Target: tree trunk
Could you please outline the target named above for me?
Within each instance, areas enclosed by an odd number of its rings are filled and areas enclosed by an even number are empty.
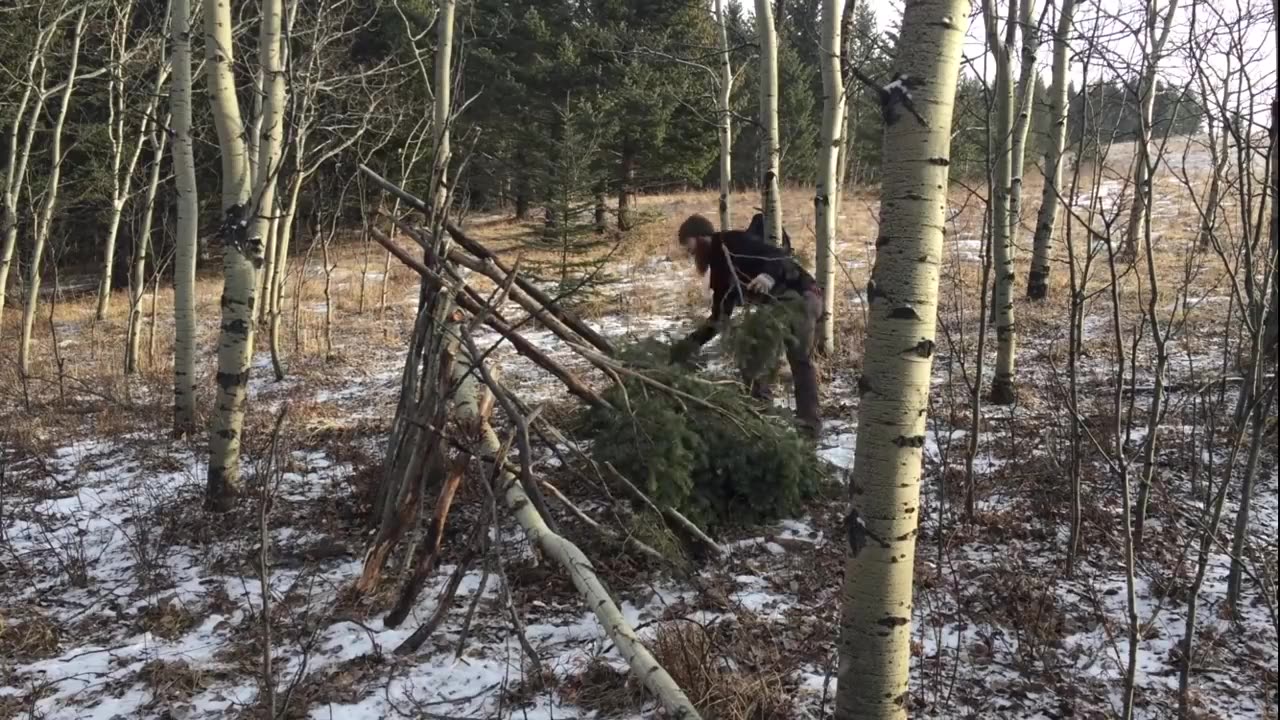
[[[262,262],[262,225],[250,216],[258,213],[248,206],[253,190],[245,141],[245,130],[238,102],[233,71],[232,17],[229,0],[207,0],[204,9],[206,72],[213,117],[221,150],[224,265],[221,330],[219,341],[216,404],[211,430],[205,506],[213,511],[229,511],[241,489],[240,472],[241,436],[252,352],[252,309],[255,302],[257,271]],[[265,0],[261,35],[279,40],[279,0]],[[267,42],[258,48],[264,64],[280,56]],[[248,231],[251,220],[257,234]]]
[[[837,257],[835,248],[837,236],[836,197],[838,193],[838,161],[843,147],[845,99],[840,63],[842,0],[825,0],[823,9],[822,70],[824,97],[822,132],[820,146],[818,179],[814,201],[817,246],[816,251],[816,269],[817,279],[823,291],[824,312],[819,329],[819,349],[825,355],[834,353],[834,306]]]
[[[161,93],[169,71],[169,64],[163,61],[165,48],[160,48],[160,64],[154,90],[144,110],[136,141],[127,162],[123,161],[127,111],[125,100],[126,94],[124,79],[126,72],[122,65],[129,51],[127,46],[132,13],[132,4],[126,2],[121,8],[112,42],[112,59],[113,70],[108,87],[109,133],[112,147],[111,164],[113,194],[105,241],[102,274],[99,284],[95,318],[102,321],[108,309],[113,280],[115,248],[123,210],[131,191],[132,181],[145,144],[150,136],[150,127],[157,110]]]
[[[443,216],[449,196],[448,185],[448,170],[450,159],[450,132],[452,101],[452,66],[451,62],[456,0],[438,0],[437,35],[437,47],[434,70],[435,92],[434,127],[438,137],[434,156],[434,177],[437,183],[435,202],[437,212]]]
[[[174,294],[174,433],[180,436],[192,434],[195,429],[195,355],[196,333],[195,302],[196,249],[199,221],[192,132],[191,22],[191,0],[173,0],[171,11],[173,81],[170,94],[177,217],[175,237]]]
[[[762,158],[762,203],[766,240],[775,245],[782,244],[783,233],[782,210],[780,191],[780,133],[778,112],[777,34],[775,28],[773,8],[769,0],[756,0],[756,21],[760,51],[760,110]]]
[[[276,227],[277,238],[275,250],[276,255],[273,270],[273,277],[269,284],[269,294],[263,301],[268,304],[269,320],[269,347],[276,380],[281,382],[285,377],[279,333],[283,302],[283,296],[287,273],[287,261],[303,178],[296,174],[289,188],[288,201]],[[295,296],[295,304],[300,300]],[[304,147],[300,141],[298,147]]]
[[[992,199],[992,239],[995,273],[993,300],[993,311],[997,342],[997,356],[990,400],[994,405],[1009,405],[1016,401],[1014,377],[1016,354],[1016,331],[1013,298],[1013,286],[1015,281],[1013,234],[1015,221],[1010,212],[1011,192],[1013,181],[1014,88],[1011,65],[1012,48],[1016,38],[1017,22],[1016,0],[1011,0],[1002,41],[993,0],[984,0],[983,6],[987,30],[987,40],[996,64],[995,89],[995,111],[990,120],[995,144],[991,151],[995,156],[993,177],[994,185],[990,190]]]
[[[1149,45],[1143,59],[1145,65],[1139,88],[1140,112],[1140,132],[1135,144],[1133,186],[1133,199],[1120,255],[1128,260],[1136,257],[1140,240],[1146,233],[1145,225],[1148,221],[1146,209],[1152,190],[1152,183],[1155,168],[1150,160],[1150,150],[1155,99],[1158,89],[1156,77],[1163,50],[1172,28],[1172,22],[1178,6],[1178,0],[1170,0],[1163,18],[1158,17],[1156,0],[1148,0],[1146,30]]]
[[[632,212],[634,205],[635,153],[631,148],[625,146],[622,152],[620,166],[617,205],[617,223],[619,230],[626,231],[633,227],[633,221]]]
[[[143,209],[143,221],[135,242],[134,259],[130,287],[131,293],[126,345],[125,374],[135,374],[138,370],[143,309],[142,302],[146,284],[145,268],[151,233],[156,197],[160,180],[160,171],[167,143],[167,134],[152,129],[149,134],[154,153]]]
[[[1040,30],[1037,19],[1034,15],[1036,10],[1036,0],[1021,0],[1019,12],[1019,23],[1021,30],[1021,43],[1017,114],[1013,127],[1011,164],[1012,168],[1009,205],[1010,223],[1010,239],[1016,239],[1021,232],[1022,196],[1026,142],[1032,119],[1037,77],[1036,66],[1040,42]]]
[[[1051,146],[1045,157],[1042,202],[1039,210],[1033,243],[1033,254],[1028,280],[1027,297],[1034,300],[1047,299],[1053,238],[1059,205],[1059,190],[1062,180],[1062,161],[1066,142],[1068,99],[1068,50],[1076,0],[1062,0],[1053,42],[1052,79],[1049,94],[1049,109],[1051,125]]]
[[[895,160],[884,169],[880,226],[881,241],[868,290],[869,313],[854,468],[850,483],[852,507],[847,519],[851,546],[846,556],[835,717],[841,720],[895,720],[907,717],[911,638],[912,588],[921,470],[936,319],[937,294],[946,216],[951,118],[969,6],[964,0],[920,0],[906,4],[897,56],[901,74],[927,80],[912,91],[914,103],[929,124],[925,127],[906,112],[885,129],[883,157]],[[904,342],[916,347],[904,353]]]
[[[45,103],[45,82],[47,67],[41,65],[44,50],[60,19],[56,15],[53,23],[39,31],[27,65],[23,92],[12,113],[12,118],[6,133],[4,186],[0,190],[0,230],[3,236],[3,245],[0,249],[0,321],[2,321],[7,291],[7,283],[17,242],[18,216],[18,201],[32,147],[35,131]],[[22,133],[22,119],[27,116],[26,132]],[[40,66],[39,79],[36,74],[36,66]],[[19,135],[23,141],[19,147]]]
[[[44,199],[34,229],[33,244],[29,264],[29,276],[26,305],[23,314],[19,352],[19,369],[23,377],[28,376],[30,365],[30,343],[39,298],[41,263],[43,253],[52,223],[52,217],[58,194],[62,161],[62,134],[74,87],[78,68],[81,42],[86,22],[87,9],[82,7],[78,14],[73,36],[70,64],[67,79],[61,93],[59,112],[51,131],[49,149],[51,167]]]
[[[1221,141],[1220,146],[1210,131],[1210,148],[1213,161],[1213,168],[1208,196],[1202,213],[1197,242],[1198,249],[1207,250],[1212,247],[1216,226],[1217,213],[1221,202],[1222,180],[1228,161],[1230,135],[1224,123],[1221,128]],[[1223,82],[1221,108],[1231,107],[1231,82]],[[1226,70],[1222,76],[1231,77],[1231,57],[1229,53],[1226,58]],[[1203,94],[1207,89],[1201,75],[1200,87]]]
[[[723,6],[725,0],[715,0],[715,11],[720,49],[720,78],[717,95],[718,131],[720,145],[719,168],[719,219],[721,232],[732,229],[731,221],[730,195],[732,190],[732,116],[731,97],[733,81],[726,18]]]

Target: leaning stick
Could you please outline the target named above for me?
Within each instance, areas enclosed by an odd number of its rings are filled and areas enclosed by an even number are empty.
[[[674,507],[664,506],[660,510],[661,514],[681,527],[700,543],[719,556],[724,556],[728,552],[695,524],[680,513]],[[610,463],[606,461],[604,466],[612,476],[616,479],[634,495],[646,502],[652,508],[657,509],[648,498],[632,483]]]
[[[506,322],[493,313],[485,313],[483,306],[468,295],[460,293],[456,298],[460,306],[475,315],[484,314],[484,323],[511,342],[517,352],[552,374],[565,385],[570,392],[592,405],[605,409],[613,409],[610,404],[569,371],[549,357],[516,331]],[[373,238],[406,266],[413,270],[437,288],[445,287],[446,283],[439,274],[423,265],[419,260],[397,245],[378,229],[371,227],[370,231]]]
[[[574,314],[566,310],[532,283],[517,274],[515,284],[540,305],[602,352],[611,356],[616,352],[611,343]],[[445,222],[445,229],[457,244],[482,261],[489,261],[504,273],[512,273],[511,268],[506,267],[491,251],[450,222]],[[431,215],[431,208],[421,199],[382,177],[363,163],[358,168],[377,185],[396,196],[418,211]],[[456,260],[452,253],[450,259]]]
[[[505,503],[512,512],[530,540],[540,546],[546,555],[559,562],[635,675],[677,720],[700,720],[700,716],[685,693],[645,647],[610,596],[585,554],[569,540],[551,531],[526,494],[520,481],[508,471],[499,469],[499,481]],[[481,410],[483,395],[489,391],[475,377],[464,358],[459,358],[454,364],[454,375],[458,390],[455,407],[455,416],[464,422],[472,422],[479,430],[483,451],[495,457],[500,448],[499,439]]]

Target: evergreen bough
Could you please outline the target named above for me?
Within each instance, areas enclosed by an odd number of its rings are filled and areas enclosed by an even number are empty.
[[[634,369],[674,389],[715,406],[715,410],[628,376],[603,394],[618,411],[594,408],[584,411],[579,427],[594,441],[593,455],[597,461],[610,463],[639,486],[659,505],[672,506],[698,523],[709,527],[754,524],[795,513],[826,477],[826,466],[817,458],[811,441],[801,436],[783,419],[770,415],[768,406],[751,398],[738,382],[702,380],[685,368],[668,364],[669,345],[651,338],[624,349],[620,358]]]

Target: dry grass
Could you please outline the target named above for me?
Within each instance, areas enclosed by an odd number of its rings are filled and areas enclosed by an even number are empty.
[[[63,632],[56,624],[34,610],[23,608],[0,610],[0,656],[12,660],[26,662],[47,658],[56,655]]]
[[[148,688],[152,696],[151,707],[168,706],[187,700],[208,687],[212,679],[204,672],[191,666],[184,660],[166,660],[156,659],[148,662],[138,671],[137,680]]]

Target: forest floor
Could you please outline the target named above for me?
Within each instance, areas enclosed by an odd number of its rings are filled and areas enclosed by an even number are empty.
[[[263,626],[270,624],[277,714],[291,718],[651,717],[657,707],[626,678],[621,659],[558,566],[537,558],[510,517],[501,521],[500,563],[467,570],[445,622],[418,653],[403,658],[390,652],[432,614],[483,500],[477,482],[465,487],[445,541],[445,555],[404,626],[386,630],[381,619],[396,591],[393,572],[374,598],[349,599],[370,534],[367,513],[395,403],[418,288],[401,265],[384,277],[381,251],[352,237],[332,247],[329,300],[319,248],[297,257],[286,304],[286,380],[275,382],[264,341],[255,357],[244,449],[248,482],[277,478],[267,519],[270,618],[263,623],[262,536],[256,500],[222,518],[203,514],[204,440],[171,440],[171,292],[161,288],[154,351],[138,377],[121,377],[125,297],[118,293],[107,320],[94,323],[91,298],[67,298],[41,319],[36,368],[24,384],[13,367],[17,313],[7,312],[0,336],[0,469],[0,718],[263,718]],[[917,554],[911,705],[913,716],[945,718],[1105,718],[1117,714],[1128,648],[1119,479],[1093,446],[1084,464],[1084,531],[1075,572],[1065,572],[1069,487],[1064,381],[1066,270],[1055,269],[1048,303],[1020,302],[1020,398],[1014,407],[985,407],[976,470],[974,518],[964,518],[964,461],[977,322],[981,201],[957,189],[948,227]],[[605,544],[571,516],[557,517],[565,534],[584,548],[646,642],[710,718],[820,718],[832,711],[844,549],[842,483],[853,458],[863,317],[861,296],[872,261],[878,204],[874,190],[858,190],[843,204],[838,353],[823,365],[825,429],[818,452],[842,472],[807,512],[772,525],[726,532],[718,538],[731,552],[684,580]],[[1136,717],[1165,718],[1175,715],[1178,664],[1206,482],[1220,479],[1188,460],[1188,446],[1211,467],[1224,458],[1195,444],[1205,429],[1192,388],[1219,372],[1228,293],[1218,257],[1181,250],[1195,223],[1171,191],[1154,208],[1169,317],[1179,318],[1171,341],[1170,400],[1136,586],[1140,623]],[[1248,580],[1237,620],[1224,613],[1230,525],[1240,498],[1232,490],[1201,598],[1192,696],[1200,718],[1277,718],[1275,585],[1278,493],[1275,456],[1266,455],[1254,497]],[[704,315],[707,291],[666,255],[675,226],[692,211],[715,215],[713,193],[643,197],[651,221],[624,237],[606,264],[617,282],[583,313],[605,334],[618,340],[683,333]],[[1114,368],[1109,300],[1097,294],[1086,307],[1082,386],[1093,428],[1110,423]],[[523,398],[565,418],[574,401],[505,347],[497,352],[501,373]],[[210,408],[220,279],[200,278],[201,408]],[[1127,460],[1137,476],[1151,375],[1148,341],[1137,342]],[[603,520],[610,516],[598,493],[547,452],[534,467]],[[497,216],[468,219],[472,235],[513,258],[529,228]],[[812,248],[811,198],[797,188],[786,197],[788,227],[802,254]],[[531,329],[526,335],[554,357],[604,383],[551,334]],[[1124,275],[1124,337],[1139,325],[1140,275]],[[285,402],[290,408],[279,442],[287,460],[275,474],[267,466],[273,417]],[[506,593],[543,670],[524,659]],[[1114,199],[1119,181],[1104,178],[1095,195]],[[741,222],[754,198],[734,197]]]

